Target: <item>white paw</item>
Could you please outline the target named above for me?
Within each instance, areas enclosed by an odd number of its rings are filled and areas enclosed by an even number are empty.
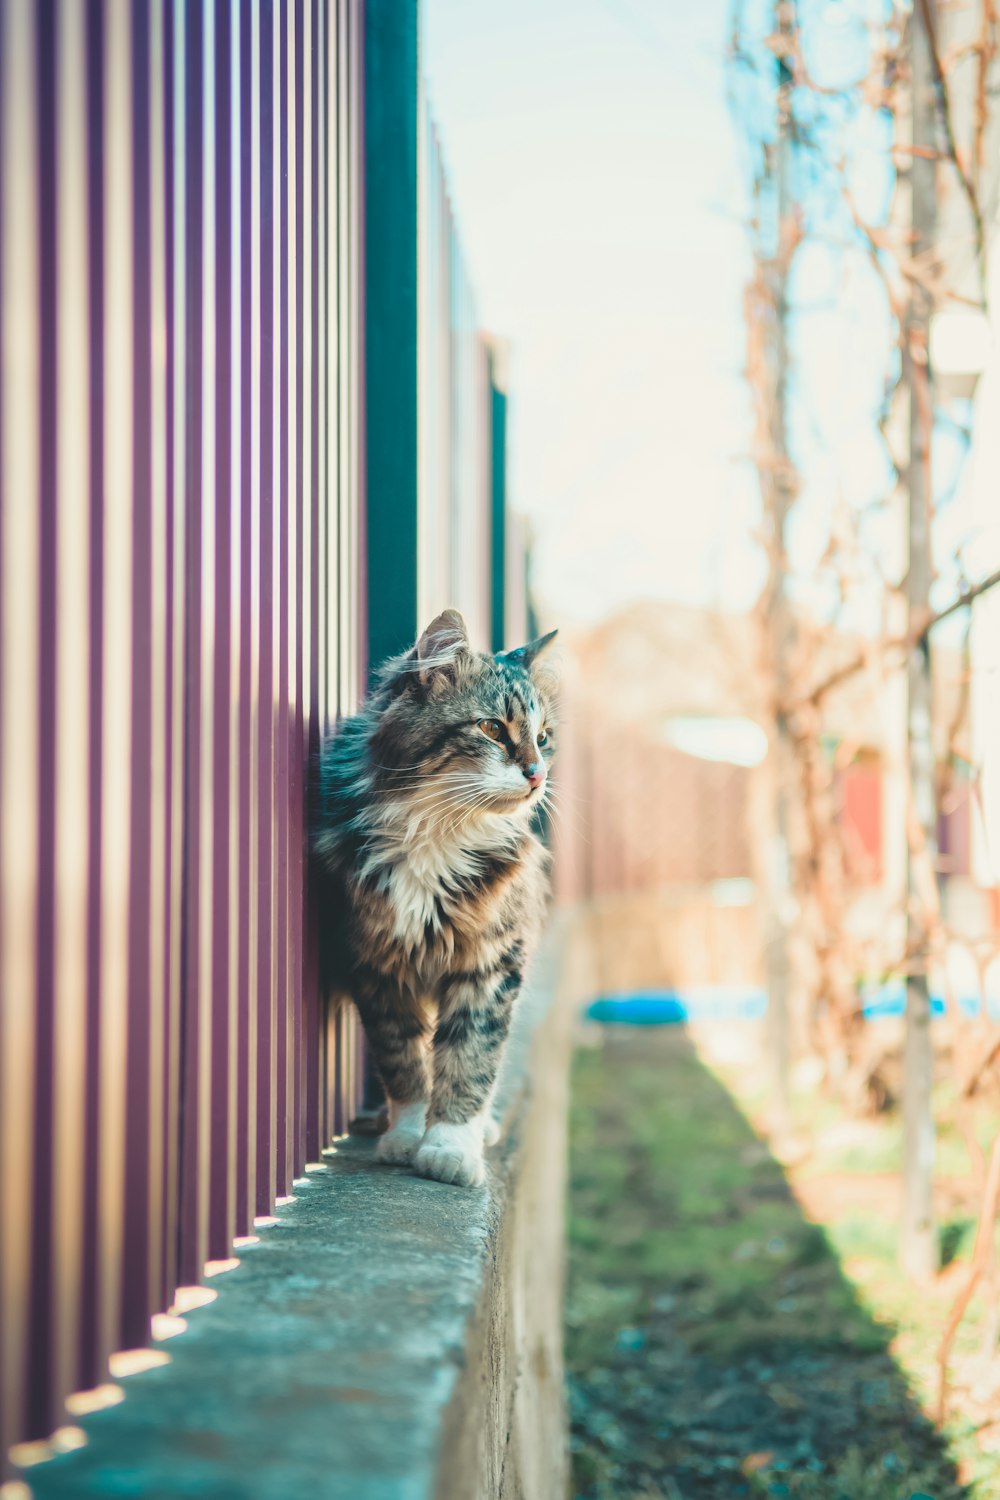
[[[397,1128],[391,1129],[380,1137],[376,1146],[375,1155],[378,1161],[385,1164],[408,1165],[412,1162],[422,1139],[422,1132],[412,1132]]]
[[[389,1105],[392,1122],[389,1129],[378,1139],[375,1152],[376,1160],[386,1164],[409,1165],[413,1160],[424,1134],[426,1113],[426,1105],[422,1103],[401,1106]]]
[[[487,1148],[493,1146],[499,1141],[501,1134],[501,1127],[499,1122],[494,1116],[490,1115],[486,1119],[484,1126],[484,1144]]]
[[[481,1185],[485,1176],[482,1148],[482,1123],[454,1124],[438,1121],[427,1129],[413,1162],[417,1174],[442,1182],[468,1187]]]

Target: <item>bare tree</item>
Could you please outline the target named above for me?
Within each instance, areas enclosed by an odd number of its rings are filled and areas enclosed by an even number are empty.
[[[904,974],[907,994],[904,1059],[905,1168],[901,1259],[911,1275],[930,1276],[937,1265],[932,1205],[934,1142],[930,970],[953,941],[938,896],[938,785],[933,716],[931,631],[936,623],[965,608],[1000,581],[1000,573],[961,583],[943,607],[934,608],[932,445],[937,411],[929,338],[932,314],[946,304],[984,307],[988,249],[983,193],[997,191],[986,170],[997,18],[994,0],[979,0],[977,21],[952,48],[942,47],[933,0],[893,6],[869,40],[867,72],[847,84],[825,84],[808,65],[809,48],[796,7],[779,2],[770,31],[755,33],[742,1],[737,0],[732,31],[733,97],[752,160],[751,226],[754,268],[746,300],[748,372],[755,410],[755,461],[760,481],[768,578],[757,610],[762,636],[762,699],[775,730],[772,826],[776,847],[786,846],[810,1000],[811,1037],[826,1061],[828,1079],[853,1099],[879,1096],[880,1049],[864,1035],[858,981],[865,968]],[[811,616],[789,607],[787,521],[801,479],[788,441],[790,392],[788,290],[793,262],[803,238],[824,238],[862,254],[882,285],[893,328],[893,345],[886,348],[886,395],[879,426],[903,505],[905,564],[894,574],[865,535],[864,516],[845,503],[831,519],[829,543],[809,581],[835,599],[833,607]],[[875,701],[903,671],[907,692],[899,697],[904,757],[906,890],[899,911],[903,939],[893,948],[891,920],[874,940],[852,931],[852,870],[838,794],[838,781],[858,747],[843,730],[846,694]],[[838,132],[862,110],[885,112],[894,122],[895,195],[880,217],[860,205]],[[948,999],[957,1085],[965,1113],[999,1053],[988,1021],[969,1034],[957,1006]],[[963,204],[976,283],[971,289],[939,247],[936,218],[940,201]],[[960,1109],[990,1225],[996,1212],[994,1178]],[[787,1028],[779,1024],[787,982],[778,970],[769,975],[779,1014],[773,1033],[778,1078],[784,1075]],[[864,590],[881,628],[845,629],[843,605]],[[975,84],[958,108],[951,88],[957,68],[975,68]],[[995,933],[975,946],[981,968],[996,948]],[[789,192],[789,160],[809,161]],[[985,1249],[976,1258],[976,1277],[993,1275]],[[765,893],[773,908],[785,895],[774,881]],[[816,213],[809,193],[825,202],[825,214]],[[957,239],[953,209],[948,253]],[[893,513],[888,490],[878,508]],[[773,113],[760,105],[770,88]],[[840,701],[838,733],[831,710]],[[968,694],[957,713],[964,723]]]

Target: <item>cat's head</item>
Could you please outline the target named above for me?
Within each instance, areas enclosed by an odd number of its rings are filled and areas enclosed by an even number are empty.
[[[524,814],[544,800],[554,745],[555,679],[538,660],[556,631],[517,649],[493,655],[472,650],[462,615],[448,608],[429,625],[409,652],[386,665],[375,697],[376,725],[369,744],[370,772],[379,791],[412,801],[415,811],[442,812],[460,818],[481,813]]]

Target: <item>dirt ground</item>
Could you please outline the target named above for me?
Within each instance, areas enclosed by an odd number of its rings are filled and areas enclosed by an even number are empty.
[[[894,1272],[894,1124],[868,1129],[820,1122],[834,1146],[786,1170],[775,1160],[717,1071],[704,1065],[686,1034],[671,1028],[608,1028],[575,1058],[572,1113],[567,1348],[575,1500],[702,1500],[769,1495],[814,1500],[957,1500],[1000,1496],[1000,1461],[976,1442],[973,1419],[958,1410],[945,1436],[928,1421],[929,1357],[954,1285],[915,1295]],[[960,1261],[969,1228],[957,1220],[949,1226],[951,1255]]]

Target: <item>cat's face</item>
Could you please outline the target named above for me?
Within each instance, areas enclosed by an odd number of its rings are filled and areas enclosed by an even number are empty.
[[[399,669],[394,688],[371,743],[373,767],[383,790],[411,801],[414,811],[473,817],[480,812],[522,814],[545,799],[554,740],[552,683],[537,665],[537,658],[551,637],[496,657],[472,651],[461,617],[449,609],[429,626]]]

